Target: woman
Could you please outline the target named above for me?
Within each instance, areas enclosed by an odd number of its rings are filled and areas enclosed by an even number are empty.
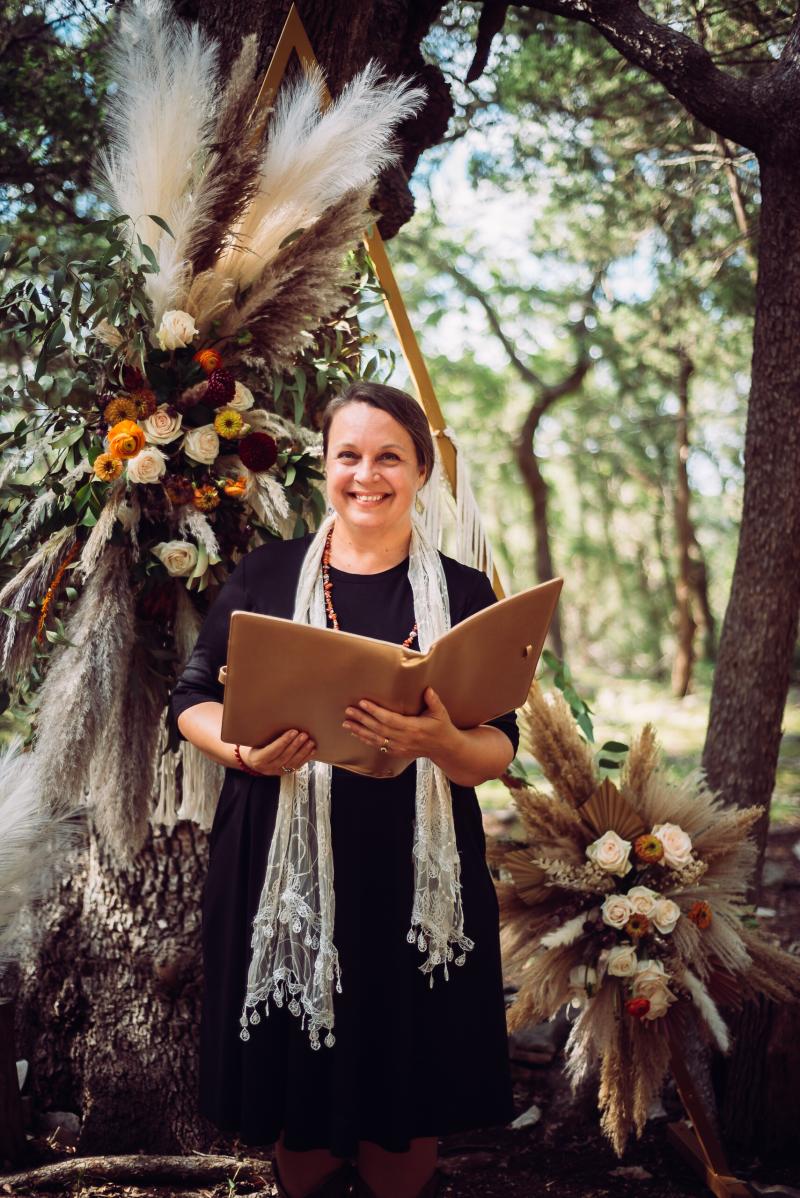
[[[365,701],[341,714],[343,726],[366,743],[415,760],[396,777],[381,780],[334,767],[330,772],[330,837],[335,885],[334,939],[342,983],[333,996],[336,1033],[319,1052],[290,1010],[272,1005],[240,1033],[239,1022],[251,954],[252,926],[265,885],[270,847],[280,814],[278,790],[287,773],[314,769],[315,745],[303,729],[291,729],[263,746],[236,746],[220,741],[222,691],[216,678],[225,658],[230,612],[245,609],[292,618],[299,586],[320,553],[328,626],[418,648],[419,627],[428,617],[415,609],[411,583],[423,550],[436,562],[452,625],[496,600],[486,575],[432,549],[411,520],[418,492],[430,476],[435,453],[425,413],[411,397],[392,387],[358,382],[328,405],[322,429],[330,515],[317,534],[255,548],[236,566],[207,617],[171,702],[180,733],[227,770],[211,832],[209,869],[203,892],[204,989],[200,1041],[200,1110],[222,1130],[238,1131],[244,1143],[277,1143],[273,1166],[280,1195],[297,1198],[345,1195],[351,1182],[365,1198],[430,1198],[440,1190],[436,1137],[468,1128],[506,1124],[513,1115],[500,961],[497,899],[485,859],[485,840],[474,785],[503,773],[516,753],[518,732],[513,711],[473,730],[457,730],[436,693],[428,687],[421,716],[404,717]],[[416,788],[430,762],[448,790],[446,812],[455,837],[461,943],[470,949],[433,986],[407,933],[412,898],[420,884],[412,851],[417,833]]]

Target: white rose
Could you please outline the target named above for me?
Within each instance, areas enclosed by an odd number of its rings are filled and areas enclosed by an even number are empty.
[[[255,401],[252,392],[244,385],[237,381],[235,385],[234,397],[225,405],[239,412],[245,411],[253,407]]]
[[[146,446],[137,454],[127,462],[127,476],[129,481],[138,484],[152,484],[162,478],[166,471],[166,457],[156,446]]]
[[[692,842],[688,834],[676,824],[660,824],[653,827],[652,832],[662,843],[664,850],[663,864],[673,868],[680,868],[688,864],[692,859]]]
[[[164,313],[157,334],[157,339],[162,350],[172,350],[185,347],[197,336],[198,331],[192,316],[182,310],[169,310]]]
[[[629,857],[632,846],[630,842],[621,838],[616,832],[610,830],[586,847],[586,854],[590,859],[607,872],[620,876],[627,874],[632,867],[629,861]]]
[[[186,432],[183,443],[183,449],[187,456],[203,464],[210,465],[215,461],[219,453],[220,444],[218,435],[214,428],[213,424],[207,424],[190,430]]]
[[[142,423],[142,427],[145,433],[146,440],[150,443],[158,445],[167,444],[177,438],[181,434],[182,417],[180,413],[171,414],[168,405],[160,404],[152,415],[146,418]]]
[[[605,899],[601,909],[603,922],[612,928],[621,929],[627,923],[633,911],[631,904],[627,896],[612,894]]]
[[[659,893],[645,886],[634,886],[627,892],[627,896],[632,906],[634,912],[650,917],[653,913],[657,902],[659,898]]]
[[[676,1001],[676,997],[669,989],[669,977],[666,973],[661,962],[652,960],[639,962],[633,981],[633,996],[649,999],[650,1007],[644,1018],[648,1020],[652,1020],[663,1016],[667,1011],[670,1004]]]
[[[176,577],[188,577],[194,571],[198,561],[198,551],[196,545],[190,542],[175,540],[176,541],[163,542],[153,546],[152,551],[164,565],[170,575]]]
[[[664,935],[671,933],[674,929],[681,914],[680,908],[672,899],[662,898],[656,904],[652,917],[652,921],[657,930]]]
[[[607,961],[607,972],[613,976],[626,978],[634,976],[637,966],[636,949],[630,945],[618,945],[609,950]]]
[[[572,968],[569,974],[570,1002],[577,1007],[584,1005],[592,995],[596,989],[598,977],[596,969],[591,966],[580,965]]]

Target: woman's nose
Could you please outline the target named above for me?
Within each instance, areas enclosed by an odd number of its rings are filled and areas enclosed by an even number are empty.
[[[371,481],[376,476],[378,472],[375,464],[370,462],[366,459],[362,459],[357,465],[354,476],[358,480],[362,480],[365,482]]]

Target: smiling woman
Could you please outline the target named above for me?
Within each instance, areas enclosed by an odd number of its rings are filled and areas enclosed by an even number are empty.
[[[201,1032],[201,1110],[220,1127],[256,1144],[276,1142],[276,1172],[282,1197],[345,1194],[349,1174],[341,1158],[357,1159],[356,1193],[368,1198],[428,1198],[438,1191],[437,1136],[505,1123],[513,1117],[499,941],[498,908],[474,785],[504,771],[516,751],[519,736],[513,711],[477,728],[457,729],[435,692],[427,690],[422,713],[410,718],[364,700],[340,714],[354,737],[416,760],[394,779],[363,776],[315,761],[315,745],[297,728],[266,745],[233,747],[220,740],[221,693],[216,674],[224,661],[230,613],[237,608],[302,620],[423,649],[443,630],[496,601],[486,575],[435,550],[412,515],[418,491],[429,479],[435,455],[427,421],[418,403],[401,391],[375,384],[358,384],[333,401],[325,415],[323,435],[330,512],[315,535],[263,545],[244,557],[215,602],[172,700],[181,733],[228,770],[212,828],[209,870],[203,894],[204,993]],[[270,903],[290,896],[294,913],[283,924]]]

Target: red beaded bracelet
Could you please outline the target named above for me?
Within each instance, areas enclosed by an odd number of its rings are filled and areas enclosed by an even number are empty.
[[[235,755],[241,769],[246,772],[252,775],[259,775],[259,771],[253,769],[246,764],[243,759],[240,752],[240,744],[235,744],[234,749]]]

